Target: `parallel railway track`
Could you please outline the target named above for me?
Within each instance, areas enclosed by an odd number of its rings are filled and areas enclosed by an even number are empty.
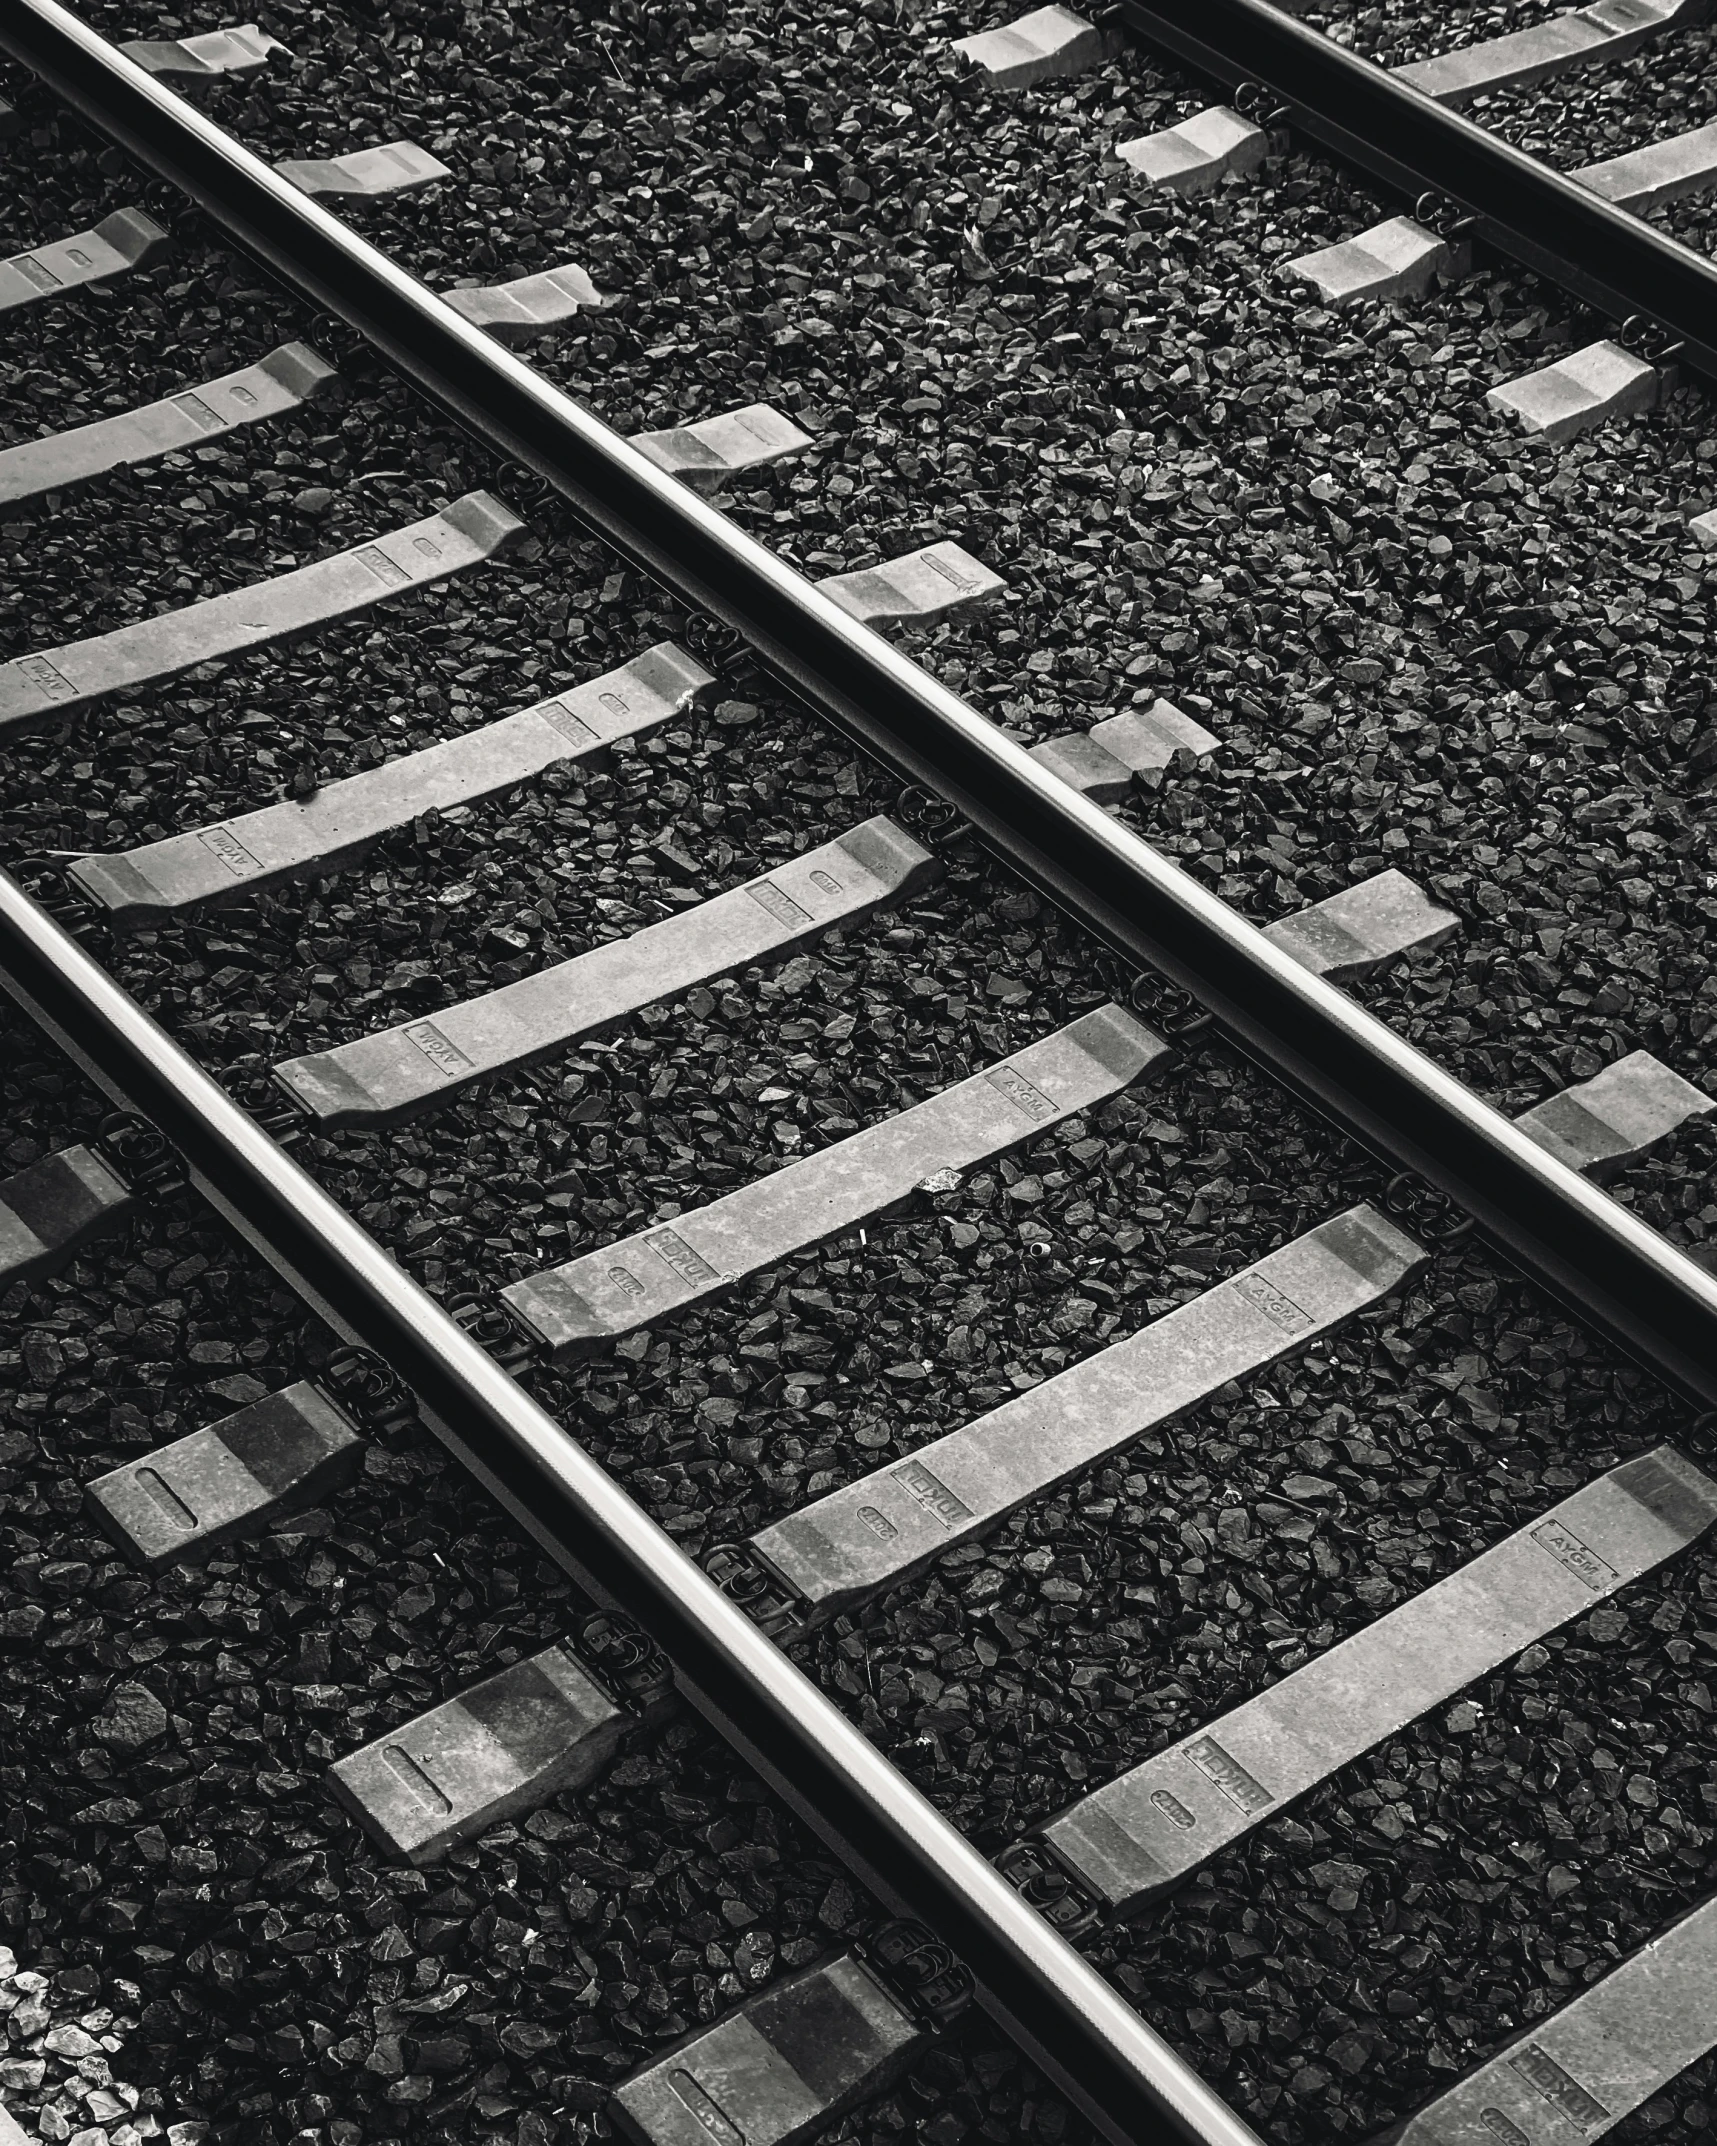
[[[1696,1407],[1717,1399],[1716,1288],[1704,1270],[1588,1182],[1704,1106],[1697,1094],[1648,1075],[1648,1125],[1629,1087],[1612,1122],[1595,1090],[1523,1133],[1327,980],[1444,935],[1455,919],[1410,902],[1264,934],[865,627],[899,592],[814,588],[428,290],[45,0],[25,0],[0,38],[91,123],[196,201],[222,235],[358,334],[488,448],[535,474],[610,549],[720,631],[658,656],[656,675],[588,681],[654,728],[743,658],[968,823],[1002,860],[1123,958],[1195,999],[1232,1043],[1396,1171],[1402,1226],[1372,1203],[1272,1251],[1247,1273],[949,1436],[936,1471],[910,1455],[717,1554],[713,1586],[507,1373],[529,1339],[584,1348],[871,1216],[904,1190],[1003,1151],[1035,1123],[1096,1108],[1150,1066],[1161,1040],[1117,1010],[1074,1074],[1091,1088],[1060,1101],[1054,1075],[993,1071],[1024,1127],[942,1125],[886,1163],[873,1139],[862,1186],[843,1209],[809,1159],[812,1214],[741,1215],[739,1248],[693,1208],[616,1260],[596,1244],[556,1284],[517,1282],[479,1325],[490,1354],[403,1274],[278,1145],[290,1117],[249,1118],[10,880],[0,915],[9,988],[110,1094],[156,1127],[198,1188],[333,1326],[411,1386],[435,1429],[597,1600],[634,1616],[685,1691],[894,1908],[912,1913],[974,1976],[982,2000],[1109,2137],[1253,2135],[1066,1941],[1101,1907],[1124,1909],[1204,1862],[1175,1867],[1176,1830],[1237,1840],[1263,1812],[1698,1536],[1710,1487],[1685,1458],[1634,1459],[1497,1547],[1495,1627],[1451,1665],[1422,1662],[1417,1703],[1375,1729],[1341,1722],[1340,1655],[1300,1670],[1334,1718],[1329,1751],[1270,1791],[1271,1731],[1237,1712],[1147,1762],[1126,1850],[1108,1817],[1071,1815],[1011,1862],[1023,1899],[764,1637],[859,1604],[1172,1415],[1389,1294],[1422,1263],[1440,1204]],[[1165,12],[1130,9],[1130,23],[1222,77],[1239,41],[1291,121],[1326,136],[1333,99],[1366,89],[1376,118],[1329,137],[1377,174],[1436,183],[1477,230],[1599,303],[1644,312],[1702,369],[1709,265],[1417,104],[1413,153],[1383,136],[1402,106],[1387,85],[1247,0],[1200,15],[1198,52]],[[148,636],[28,654],[6,668],[0,714],[23,726],[307,624],[464,567],[457,545],[514,538],[511,512],[474,493],[436,520],[377,535],[344,565],[307,569],[308,607],[271,591],[260,620],[244,597],[177,622],[170,660]],[[848,918],[909,901],[937,870],[935,814],[915,832],[874,818],[861,845],[759,874],[737,939],[711,902],[661,922],[601,1020],[608,1023],[816,936],[819,871]],[[591,1032],[591,1020],[502,1033],[476,1002],[466,1028],[428,1018],[401,1024],[386,1067],[331,1052],[301,1056],[286,1085],[328,1125],[433,1105],[452,1079],[502,1074]],[[348,790],[306,779],[282,874],[328,867],[434,804],[491,794],[602,741],[597,706],[562,690],[540,732],[485,769],[424,764],[425,789],[340,836]],[[1577,2078],[1588,2045],[1576,2020],[1565,2048],[1549,2032],[1405,2135],[1454,2138],[1469,2120],[1504,2138],[1538,2106],[1587,2127],[1618,2114]],[[943,1954],[891,1954],[887,1937],[856,1976],[896,1984],[889,2023],[847,2084],[868,2085],[914,2053],[945,1996]],[[603,1706],[657,1703],[647,1656],[620,1663],[598,1627],[582,1730],[591,1766],[613,1746]],[[721,2135],[729,2115],[672,2085],[689,2059],[637,2086],[631,2120]],[[107,904],[163,915],[157,858],[88,862],[75,875]],[[268,855],[226,823],[224,870],[263,881]],[[1414,1656],[1409,1608],[1376,1638],[1391,1673]],[[1683,2061],[1711,2038],[1695,2005],[1671,2046]],[[345,1791],[386,1841],[390,1820],[354,1775]],[[1011,1436],[1015,1479],[979,1491]],[[514,1809],[550,1784],[523,1772]],[[1136,1387],[1167,1397],[1130,1417]]]

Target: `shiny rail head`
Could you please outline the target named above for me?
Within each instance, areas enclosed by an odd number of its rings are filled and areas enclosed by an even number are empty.
[[[286,1516],[318,1503],[356,1479],[365,1445],[350,1417],[313,1382],[300,1381],[93,1480],[84,1492],[89,1512],[135,1564],[153,1571],[265,1529]]]

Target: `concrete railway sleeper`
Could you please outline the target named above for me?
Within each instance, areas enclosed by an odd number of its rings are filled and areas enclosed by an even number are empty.
[[[0,967],[13,994],[111,1095],[144,1114],[0,1182],[0,1283],[39,1284],[127,1221],[179,1168],[358,1349],[86,1484],[88,1512],[146,1573],[209,1555],[341,1492],[414,1408],[602,1605],[558,1639],[358,1745],[328,1768],[327,1789],[391,1859],[427,1864],[554,1797],[582,1793],[691,1696],[912,1923],[889,1922],[692,2030],[616,2087],[608,2118],[644,2146],[787,2146],[888,2090],[977,1995],[1111,2138],[1255,2139],[1067,1941],[1166,1896],[1216,1853],[1511,1657],[1690,1550],[1717,1516],[1717,1486],[1661,1439],[1602,1472],[1435,1584],[1051,1818],[986,1863],[771,1643],[870,1604],[1084,1471],[1387,1303],[1462,1240],[1369,1200],[1336,1214],[956,1429],[813,1499],[697,1569],[500,1367],[524,1366],[515,1331],[564,1364],[652,1325],[1104,1106],[1161,1069],[1170,1042],[1110,1004],[796,1161],[497,1293],[512,1325],[489,1357],[14,886],[0,879]],[[13,46],[319,298],[336,288],[356,325],[486,433],[532,458],[625,555],[717,613],[817,707],[951,803],[1087,922],[1205,997],[1253,1052],[1461,1205],[1683,1389],[1710,1399],[1714,1301],[1701,1268],[1589,1191],[1713,1108],[1699,1087],[1635,1048],[1509,1121],[1430,1072],[1335,987],[1446,943],[1461,920],[1400,869],[1384,869],[1258,929],[1204,896],[1101,811],[1222,751],[1220,740],[1164,697],[1024,752],[866,630],[928,624],[1007,588],[1001,575],[947,539],[808,585],[686,500],[813,447],[813,436],[763,402],[623,443],[468,330],[514,340],[604,303],[570,267],[436,301],[304,202],[415,191],[454,174],[411,142],[267,168],[123,70],[46,0],[26,0]],[[421,1019],[281,1063],[275,1076],[317,1130],[384,1124],[931,890],[943,867],[934,843],[879,815],[641,930]],[[664,731],[717,694],[727,653],[689,636],[461,734],[241,815],[69,862],[80,898],[127,926],[346,869],[425,814],[486,802]],[[1403,2146],[1596,2138],[1715,2044],[1709,1908],[1699,1908],[1396,2128]],[[275,579],[0,666],[0,726],[22,728],[310,628],[502,555],[526,529],[492,494],[470,492],[437,515]],[[300,409],[334,386],[333,369],[300,344],[122,415],[0,451],[0,500],[34,500]],[[1577,14],[1399,74],[1443,104],[1621,54],[1697,10],[1603,0]],[[1144,179],[1182,191],[1263,160],[1282,114],[1220,112],[1120,150]],[[0,308],[149,265],[161,235],[140,216],[0,265]],[[1261,23],[1288,72],[1287,117],[1319,116],[1320,62],[1269,9],[1233,0],[1192,30],[1174,8],[1124,0],[1123,17],[1204,65],[1234,21]],[[1000,82],[1027,87],[1114,51],[1114,30],[1052,8],[965,46]],[[1664,360],[1601,344],[1606,371],[1515,396],[1524,420],[1554,436],[1661,387]],[[1599,205],[1651,201],[1705,184],[1708,143],[1691,135],[1574,174]],[[274,42],[250,26],[127,48],[146,79],[200,83],[269,66]],[[1454,263],[1459,244],[1402,220],[1358,244],[1399,291]],[[1624,290],[1629,225],[1598,220],[1612,247],[1573,287]],[[1484,154],[1420,114],[1419,148]],[[1697,367],[1717,344],[1698,323],[1682,336]],[[1400,1104],[1411,1093],[1437,1124],[1430,1140]],[[1688,320],[1710,294],[1682,273]],[[1354,1107],[1368,1073],[1392,1099]]]

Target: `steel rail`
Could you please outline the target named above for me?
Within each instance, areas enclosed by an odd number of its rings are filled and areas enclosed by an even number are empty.
[[[1411,199],[1431,190],[1474,217],[1474,234],[1617,321],[1643,315],[1683,345],[1679,359],[1708,377],[1717,377],[1717,264],[1411,86],[1396,74],[1345,48],[1262,0],[1115,0],[1111,19],[1228,90],[1256,82],[1280,102],[1289,125]]]
[[[600,537],[687,603],[725,621],[780,681],[889,765],[954,805],[1014,868],[1134,962],[1159,972],[1203,1002],[1232,1039],[1302,1098],[1393,1164],[1435,1185],[1513,1260],[1634,1357],[1703,1406],[1717,1405],[1717,1280],[1346,996],[1302,969],[1224,902],[1108,814],[1059,781],[973,709],[519,359],[468,323],[373,245],[297,191],[190,104],[144,73],[55,0],[8,0],[0,10],[0,46],[37,73],[75,109],[199,205],[222,233],[299,293],[364,335],[407,379],[480,438],[542,476]],[[1257,0],[1184,0],[1185,9],[1295,37],[1311,36]],[[1466,125],[1421,99],[1440,126]],[[1601,218],[1615,213],[1573,190]]]
[[[416,386],[487,442],[537,471],[611,545],[685,600],[731,624],[775,675],[886,762],[952,801],[1009,862],[1131,958],[1184,984],[1271,1071],[1382,1154],[1440,1186],[1520,1261],[1605,1331],[1692,1395],[1717,1402],[1717,1284],[1343,996],[1302,971],[1214,896],[1042,769],[983,719],[425,289],[50,0],[3,0],[0,44],[74,107],[201,206],[226,237],[363,334]],[[195,1184],[341,1332],[378,1352],[416,1389],[440,1435],[532,1534],[598,1596],[631,1613],[660,1642],[692,1700],[892,1907],[928,1923],[969,1965],[989,2010],[1109,2137],[1130,2144],[1177,2132],[1206,2146],[1257,2146],[1252,2134],[542,1410],[16,886],[0,874],[0,977],[111,1095],[147,1115],[182,1154]]]
[[[0,972],[14,997],[114,1100],[148,1117],[178,1152],[192,1183],[340,1334],[382,1356],[415,1390],[435,1431],[522,1525],[600,1602],[628,1613],[661,1644],[686,1695],[894,1911],[929,1926],[971,1969],[986,2009],[1117,2146],[1181,2138],[1203,2146],[1263,2146],[1254,2133],[737,1607],[560,1424],[542,1408],[6,874],[0,871]]]

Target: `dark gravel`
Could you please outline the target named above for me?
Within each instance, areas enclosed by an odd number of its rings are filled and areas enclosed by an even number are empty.
[[[150,1207],[129,1239],[99,1248],[32,1294],[16,1287],[0,1305],[10,1347],[0,1352],[0,1518],[8,1560],[0,1595],[8,1865],[0,1891],[0,2010],[10,2021],[0,2095],[40,2138],[95,2146],[222,2141],[502,2140],[528,2146],[606,2137],[604,2091],[656,2044],[875,1921],[875,1911],[717,1740],[688,1719],[623,1758],[596,1789],[559,1798],[422,1873],[387,1867],[321,1790],[322,1769],[357,1742],[564,1633],[580,1606],[566,1582],[421,1435],[375,1443],[355,1489],[197,1567],[139,1579],[82,1517],[81,1482],[318,1366],[329,1340],[182,1195]],[[947,2137],[1078,2139],[1086,2134],[980,2023],[924,2062],[902,2092],[839,2135],[886,2142],[916,2119]],[[0,1153],[9,1168],[91,1129],[100,1112],[11,1014],[0,1015],[7,1124],[35,1127]]]
[[[1397,863],[1464,915],[1458,946],[1367,994],[1426,1049],[1514,1109],[1642,1044],[1697,1080],[1712,1018],[1703,786],[1717,759],[1705,565],[1681,525],[1717,494],[1703,397],[1547,455],[1483,415],[1484,388],[1598,332],[1552,291],[1495,271],[1414,311],[1329,317],[1266,278],[1272,265],[1393,209],[1309,158],[1197,204],[1141,202],[1104,174],[1100,149],[1206,101],[1135,53],[1083,82],[993,98],[935,48],[979,19],[876,2],[862,11],[742,8],[565,27],[546,15],[392,10],[387,27],[281,7],[261,19],[300,54],[290,74],[210,104],[274,155],[410,135],[472,182],[362,214],[432,280],[579,260],[620,303],[537,356],[626,430],[768,397],[826,436],[819,454],[744,491],[735,511],[817,572],[953,534],[1009,576],[1008,604],[924,639],[935,669],[1021,737],[1051,735],[1162,689],[1223,736],[1219,762],[1128,809],[1153,839],[1261,919]],[[1281,1672],[1682,1419],[1478,1258],[1104,1470],[814,1649],[830,1688],[988,1846]],[[1364,2135],[1648,1934],[1707,1885],[1705,1562],[1689,1559],[1365,1762],[1115,1946],[1115,1967],[1149,2016],[1275,2140]],[[1378,1184],[1315,1139],[1262,1084],[1212,1056],[1041,1142],[955,1191],[542,1390],[691,1549],[740,1531],[1030,1384]],[[792,962],[649,1014],[613,1040],[381,1141],[308,1142],[312,1163],[431,1287],[450,1294],[620,1233],[882,1114],[1041,1032],[1119,984],[1070,929],[957,851],[937,893]],[[737,682],[723,709],[590,776],[386,845],[361,873],[107,950],[121,975],[215,1063],[238,1071],[437,1004],[646,921],[680,897],[653,844],[667,834],[719,885],[889,803],[891,788],[761,691]],[[18,745],[0,828],[8,853],[133,841],[262,795],[306,752],[328,767],[457,729],[630,653],[679,623],[537,507],[540,552],[366,620]],[[496,473],[361,369],[351,411],[239,442],[211,477],[163,465],[14,534],[24,598],[7,653],[240,577],[220,554],[244,498],[255,570],[347,542]],[[107,300],[100,373],[80,311],[58,313],[37,369],[62,395],[141,394],[203,368],[212,311],[245,356],[306,325],[197,250],[143,309]],[[1691,1243],[1710,1234],[1709,1137],[1695,1134],[1629,1188],[1641,1210]],[[44,230],[90,221],[127,186],[55,152],[32,207]],[[389,1584],[421,1534],[426,1491],[461,1500],[459,1531],[497,1527],[439,1471],[376,1523]],[[1613,2136],[1701,2139],[1716,2096],[1696,2072]],[[476,1590],[426,1646],[413,1706],[458,1682]],[[1629,145],[1620,103],[1564,96],[1593,155]],[[34,428],[73,416],[28,377],[0,380]],[[672,1797],[728,1775],[702,1744],[674,1754]],[[1528,18],[1440,16],[1430,50]],[[160,546],[135,577],[116,508]],[[606,2030],[619,2066],[659,2014]],[[436,2097],[383,2118],[438,2136]]]

